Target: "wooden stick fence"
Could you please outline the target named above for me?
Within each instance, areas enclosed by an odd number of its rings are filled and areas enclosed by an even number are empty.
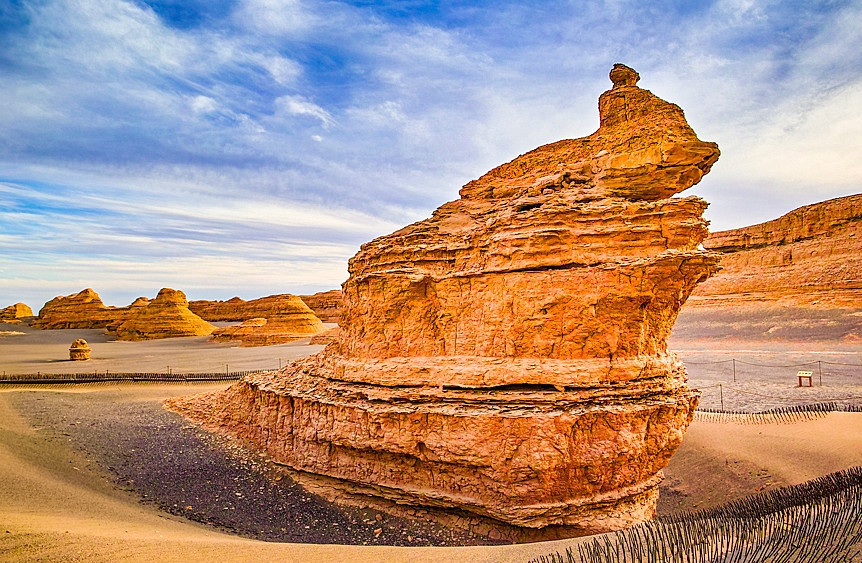
[[[532,559],[531,563],[788,563],[796,562],[847,563],[862,560],[862,467],[855,467],[798,485],[778,489],[759,495],[744,498],[716,508],[659,518],[616,533],[606,534],[572,545],[563,552],[555,552]]]
[[[24,374],[5,374],[0,380],[0,385],[55,384],[86,383],[117,382],[180,382],[231,381],[262,370],[248,370],[250,371],[181,373],[171,372],[94,372],[67,374],[36,373]]]

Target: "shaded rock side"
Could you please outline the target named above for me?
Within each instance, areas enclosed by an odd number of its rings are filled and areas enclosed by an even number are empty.
[[[87,288],[76,294],[56,297],[45,304],[39,312],[38,318],[33,321],[32,326],[42,329],[92,329],[105,328],[110,324],[123,318],[125,314],[125,309],[105,306],[98,294],[92,288]]]
[[[697,183],[720,155],[716,144],[699,141],[678,107],[636,86],[637,72],[618,64],[610,74],[614,87],[599,97],[600,129],[586,138],[556,142],[533,150],[465,185],[458,200],[444,204],[431,217],[364,245],[349,263],[338,342],[279,371],[247,377],[221,394],[172,401],[171,406],[195,419],[258,445],[279,461],[306,475],[323,475],[393,502],[465,511],[512,528],[572,535],[617,529],[652,517],[662,469],[679,444],[697,403],[698,393],[685,387],[685,368],[665,344],[679,309],[694,288],[717,270],[718,255],[697,248],[707,235],[703,199],[669,197]]]
[[[713,233],[703,244],[706,248],[723,253],[721,273],[696,289],[689,306],[721,307],[737,304],[763,305],[768,304],[825,308],[845,307],[862,308],[862,194],[856,194],[798,208],[775,220],[743,228]]]
[[[181,291],[168,288],[162,288],[155,299],[150,301],[140,298],[127,309],[126,316],[120,323],[111,326],[111,330],[116,333],[118,339],[132,341],[189,336],[207,336],[216,328],[190,311],[185,294]]]
[[[310,337],[326,330],[323,323],[298,296],[287,296],[291,299],[283,299],[280,304],[279,309],[268,318],[256,318],[247,320],[240,325],[216,329],[212,336],[213,340],[222,342],[233,341],[241,342],[242,346],[259,346],[279,344]]]
[[[14,321],[23,318],[34,316],[30,307],[23,303],[17,303],[1,309],[0,310],[0,321]]]
[[[336,289],[323,292],[319,292],[312,295],[304,295],[300,296],[304,302],[308,305],[321,320],[326,323],[336,323],[340,322],[341,310],[342,294],[341,290]]]

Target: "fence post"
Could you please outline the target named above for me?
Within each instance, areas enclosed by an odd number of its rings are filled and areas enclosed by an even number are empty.
[[[821,363],[823,363],[819,360],[818,361],[819,382],[819,386],[822,386],[822,370]]]
[[[733,382],[736,382],[736,375],[735,358],[732,358],[733,374]]]
[[[721,410],[724,411],[723,393],[723,389],[722,384],[719,384],[720,394]]]

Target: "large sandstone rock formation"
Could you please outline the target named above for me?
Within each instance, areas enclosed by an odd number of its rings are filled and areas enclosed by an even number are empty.
[[[16,321],[22,318],[32,317],[33,313],[30,307],[23,303],[16,303],[16,304],[0,309],[0,321]]]
[[[174,400],[173,408],[255,444],[308,479],[318,474],[349,490],[398,503],[457,510],[491,521],[517,539],[607,531],[652,517],[662,469],[678,447],[699,397],[686,387],[684,366],[665,346],[678,311],[696,285],[717,270],[717,255],[697,248],[707,234],[703,199],[670,197],[698,182],[720,155],[716,144],[699,141],[679,108],[636,86],[637,72],[618,64],[611,72],[613,87],[598,99],[602,126],[591,136],[544,145],[464,185],[459,200],[444,204],[427,219],[365,244],[349,264],[338,343],[281,371],[248,376],[221,394]]]
[[[134,341],[187,336],[204,336],[212,333],[216,328],[190,311],[185,294],[181,291],[168,288],[162,288],[154,300],[148,301],[140,298],[127,309],[126,315],[122,322],[111,327],[116,334],[118,339]]]
[[[748,227],[714,233],[703,243],[706,248],[723,253],[721,274],[699,287],[693,296],[692,306],[744,301],[775,301],[798,305],[845,306],[862,307],[862,193],[802,207],[775,220]]]
[[[706,248],[723,253],[722,272],[697,288],[683,310],[674,333],[674,339],[727,338],[731,339],[857,341],[862,338],[862,195],[857,194],[801,207],[775,220],[748,227],[714,233],[703,243]]]
[[[87,288],[76,294],[56,297],[45,304],[39,312],[38,318],[31,325],[42,329],[89,329],[104,328],[123,317],[125,309],[105,306],[98,294],[92,288]]]
[[[303,300],[323,322],[328,322],[339,323],[341,314],[342,291],[337,289],[323,292],[319,292],[312,295],[304,295],[300,296]]]

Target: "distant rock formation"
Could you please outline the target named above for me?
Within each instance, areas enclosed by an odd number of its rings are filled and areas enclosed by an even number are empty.
[[[189,309],[201,318],[210,322],[231,322],[244,321],[259,317],[264,319],[269,314],[272,304],[277,302],[281,295],[274,295],[247,302],[237,296],[225,301],[197,300],[189,301]]]
[[[295,469],[301,480],[391,502],[460,512],[462,521],[494,525],[494,533],[520,540],[603,532],[645,520],[653,516],[662,469],[677,448],[696,408],[698,393],[685,387],[685,367],[665,346],[678,311],[696,285],[716,271],[718,256],[697,248],[706,237],[705,202],[697,197],[670,198],[698,182],[720,155],[716,144],[699,141],[679,108],[636,86],[637,72],[616,64],[610,75],[614,87],[599,98],[601,127],[589,137],[556,142],[533,150],[463,186],[460,199],[440,206],[431,217],[364,245],[350,261],[337,343],[280,371],[248,376],[222,393],[174,400],[169,405],[193,418],[262,447],[276,461]]]
[[[0,310],[0,321],[4,322],[7,321],[16,321],[22,318],[32,317],[33,313],[30,307],[23,303],[17,303]]]
[[[332,323],[337,323],[340,321],[341,311],[342,291],[337,289],[316,293],[312,295],[304,295],[300,296],[303,300],[323,322]]]
[[[216,328],[190,311],[185,294],[181,291],[168,288],[162,288],[154,300],[150,301],[140,298],[126,310],[126,316],[120,323],[112,327],[118,339],[134,341],[189,336],[205,336],[211,334]]]
[[[106,328],[109,324],[123,318],[126,310],[105,306],[97,293],[92,288],[87,288],[76,294],[56,297],[45,304],[39,312],[38,318],[30,325],[42,329],[89,329]]]
[[[695,290],[680,315],[674,334],[675,341],[707,339],[725,339],[779,341],[862,341],[862,200],[862,195],[857,194],[801,207],[775,220],[743,228],[713,233],[703,244],[708,249],[721,252],[723,270]]]
[[[90,360],[91,350],[86,340],[80,338],[75,340],[74,340],[69,350],[70,360],[75,361]]]
[[[698,288],[694,293],[691,305],[720,305],[743,302],[781,302],[790,305],[806,305],[862,307],[862,193],[801,207],[777,219],[749,227],[713,233],[704,243],[704,247],[722,253],[722,272]]]
[[[271,300],[268,304],[268,318],[259,317],[247,320],[238,326],[233,326],[217,329],[213,334],[213,341],[240,341],[243,346],[259,346],[279,344],[309,337],[326,330],[323,323],[298,296],[288,295],[279,295],[277,300],[266,298]]]

